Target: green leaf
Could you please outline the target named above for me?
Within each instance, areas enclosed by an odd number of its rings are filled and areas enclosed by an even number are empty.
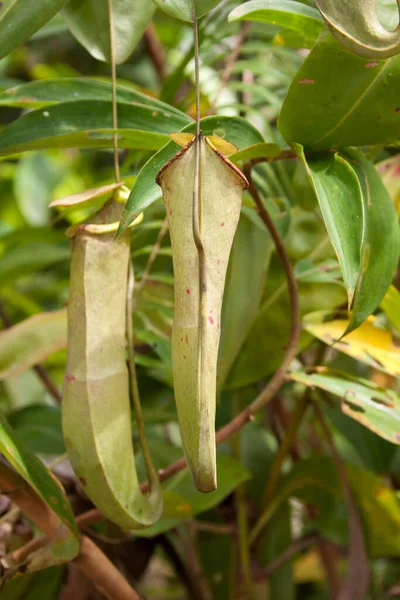
[[[193,16],[192,0],[152,0],[159,8],[177,19],[189,22],[192,22]],[[196,15],[198,19],[218,5],[221,0],[195,0],[196,4]]]
[[[62,434],[61,419],[61,412],[59,407],[46,406],[28,406],[18,411],[12,412],[9,416],[9,422],[12,427],[23,440],[28,449],[38,454],[51,455],[60,455],[66,452]]]
[[[68,260],[70,256],[70,252],[67,244],[33,243],[27,243],[8,251],[0,260],[0,288],[9,286],[11,282],[21,276],[34,271],[45,268],[60,262]]]
[[[292,29],[283,29],[277,33],[273,39],[273,46],[279,46],[289,48],[310,49],[314,46],[315,38],[306,36],[300,31],[296,31]]]
[[[251,145],[240,150],[236,153],[230,156],[230,160],[235,164],[242,162],[246,162],[253,159],[258,158],[274,158],[278,157],[282,154],[283,150],[277,144],[273,143],[268,143],[263,142]]]
[[[33,226],[44,226],[48,224],[50,215],[49,204],[52,198],[52,193],[61,180],[66,171],[63,165],[56,162],[48,153],[31,153],[22,157],[18,163],[14,177],[14,186],[15,194],[18,206],[26,221]]]
[[[0,156],[34,149],[62,147],[109,148],[113,146],[112,107],[110,102],[90,100],[61,103],[44,109],[36,110],[22,116],[0,132]],[[118,143],[120,148],[135,148],[157,150],[168,141],[168,134],[184,126],[188,122],[184,116],[180,117],[175,113],[160,110],[140,104],[118,103],[119,128],[118,133]]]
[[[373,472],[382,475],[390,470],[393,463],[393,459],[398,455],[399,450],[397,446],[376,434],[364,425],[343,413],[340,407],[339,403],[332,406],[324,406],[324,414],[328,419],[334,428],[335,437],[335,441],[340,452],[345,460],[349,460],[353,464],[364,467]]]
[[[70,0],[63,10],[63,14],[70,31],[95,59],[111,63],[110,48],[110,20],[108,0]],[[113,13],[115,61],[119,64],[127,60],[142,36],[154,13],[155,8],[150,0],[114,0],[111,4]]]
[[[66,4],[67,0],[38,0],[34,2],[26,2],[26,0],[3,0],[0,7],[0,36],[1,42],[0,55],[0,59],[4,57],[17,47],[26,41],[48,21]]]
[[[329,456],[315,456],[298,462],[282,479],[276,494],[263,516],[264,525],[272,519],[281,505],[288,498],[296,498],[304,503],[316,505],[320,516],[313,524],[318,528],[322,535],[342,544],[347,544],[347,518],[344,505],[342,488],[335,463]],[[383,478],[364,469],[347,464],[346,469],[350,485],[360,511],[363,522],[369,557],[398,556],[400,546],[400,509],[396,493]],[[345,521],[339,516],[343,513]],[[263,529],[261,522],[259,528]]]
[[[383,27],[377,13],[376,0],[354,0],[350,3],[346,0],[316,0],[318,8],[334,36],[351,51],[362,56],[370,58],[384,58],[394,56],[400,52],[400,26],[393,30],[388,30]]]
[[[396,272],[400,248],[399,228],[395,208],[375,168],[365,156],[356,150],[348,150],[340,154],[332,154],[320,159],[307,159],[300,153],[317,196],[329,235],[338,257],[348,295],[348,307],[353,311],[346,334],[355,329],[375,310],[384,296]]]
[[[211,509],[218,505],[241,484],[248,480],[250,475],[246,468],[229,456],[219,455],[217,458],[218,480],[218,487],[215,491],[205,494],[197,491],[194,487],[188,469],[179,473],[165,484],[164,488],[169,491],[177,493],[184,497],[186,502],[191,508],[191,516],[195,516]],[[174,528],[185,520],[188,516],[184,516],[180,518],[161,519],[154,525],[149,528],[135,532],[135,535],[142,537],[151,537]]]
[[[317,387],[340,397],[342,411],[381,437],[395,444],[400,444],[400,398],[393,390],[381,388],[371,381],[329,369],[325,369],[320,372],[314,373],[309,373],[298,371],[290,374],[290,379],[304,384],[309,387]]]
[[[279,260],[273,256],[261,305],[254,322],[243,344],[238,357],[230,372],[227,382],[228,387],[241,387],[260,380],[274,372],[280,365],[290,333],[290,306],[286,280]],[[328,256],[330,260],[332,250],[324,242],[327,238],[323,225],[319,223],[314,215],[296,208],[292,212],[292,222],[290,233],[285,240],[291,259],[294,263],[300,257],[308,256],[316,248],[324,244],[326,248],[325,253],[320,255],[318,262],[320,268],[325,266]],[[324,305],[330,311],[345,300],[345,289],[338,284],[333,276],[330,281],[320,282],[307,281],[301,269],[296,269],[299,290],[301,316]],[[304,349],[311,339],[305,331],[301,333],[299,349]]]
[[[46,600],[57,600],[63,581],[64,569],[58,566],[56,567],[50,567],[36,574],[31,574],[19,576],[6,584],[2,593],[2,600],[43,600],[43,590],[46,589]]]
[[[37,493],[66,526],[69,533],[60,530],[57,538],[51,541],[49,545],[39,552],[33,553],[29,559],[27,570],[31,571],[40,570],[51,564],[60,564],[73,559],[79,551],[79,535],[72,510],[64,491],[61,485],[50,473],[36,455],[27,448],[17,434],[11,429],[4,416],[0,415],[0,450],[15,469],[23,478]]]
[[[386,60],[371,61],[353,54],[340,45],[329,33],[325,32],[321,34],[316,44],[296,75],[290,87],[279,118],[279,129],[286,141],[299,143],[308,148],[322,150],[340,146],[384,144],[397,140],[400,135],[400,105],[397,89],[400,78],[400,55]]]
[[[392,284],[388,290],[381,302],[380,305],[386,314],[391,324],[400,332],[400,293]]]
[[[155,180],[157,173],[176,153],[180,147],[171,140],[145,164],[136,179],[122,217],[119,234],[123,233],[132,221],[146,208],[161,197],[161,191]],[[201,120],[201,127],[204,135],[219,135],[235,145],[240,149],[263,142],[262,135],[245,119],[238,117],[216,117],[207,117]],[[195,132],[195,123],[191,123],[182,129],[183,132]]]
[[[75,533],[77,533],[77,529],[71,509],[61,485],[51,476],[46,468],[36,455],[27,449],[17,433],[12,430],[4,417],[0,414],[0,449],[7,459],[18,472],[52,509],[67,526]]]
[[[258,554],[257,558],[262,566],[266,566],[283,553],[293,540],[292,525],[292,512],[289,503],[283,503],[267,527],[260,541]],[[270,597],[276,600],[295,600],[296,596],[296,584],[293,571],[293,561],[288,560],[268,577],[268,585]]]
[[[315,40],[324,28],[324,24],[319,13],[315,8],[305,5],[293,0],[251,0],[236,7],[229,15],[228,21],[244,20],[268,23],[300,32],[308,38]]]
[[[67,330],[66,310],[62,309],[58,311],[38,314],[2,332],[0,339],[0,380],[17,375],[46,359],[49,355],[66,346]]]
[[[6,106],[26,108],[41,108],[48,105],[71,101],[90,100],[102,100],[110,102],[112,98],[112,85],[110,81],[106,81],[82,77],[80,78],[64,78],[33,81],[10,88],[0,94],[0,106]],[[140,92],[127,84],[117,84],[117,101],[124,103],[138,103],[177,114],[188,123],[192,120],[186,115],[176,108],[153,97]]]
[[[271,254],[273,247],[271,239],[267,231],[260,228],[247,218],[245,213],[242,213],[236,233],[231,252],[225,286],[221,325],[221,336],[218,361],[218,386],[222,387],[255,320],[261,300]]]

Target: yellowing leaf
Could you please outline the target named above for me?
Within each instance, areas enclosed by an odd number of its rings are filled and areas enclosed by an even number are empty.
[[[337,341],[346,330],[349,321],[345,319],[338,319],[324,322],[327,313],[317,312],[309,315],[303,321],[304,328],[315,337],[339,350],[373,367],[384,371],[392,375],[400,375],[400,347],[396,344],[391,332],[378,327],[377,320],[374,316],[370,316],[359,328]]]
[[[380,305],[386,314],[388,319],[393,326],[400,332],[400,293],[392,284],[388,290]]]
[[[227,156],[234,154],[238,151],[238,148],[233,144],[218,136],[208,136],[207,139],[209,140],[216,150]]]
[[[207,136],[207,140],[211,143],[216,150],[220,152],[226,156],[236,153],[238,150],[237,146],[227,141],[219,136],[211,135],[212,136]],[[194,139],[195,135],[191,133],[171,133],[170,136],[178,145],[184,147]]]
[[[216,488],[215,440],[216,374],[220,329],[221,310],[225,279],[229,256],[240,213],[242,193],[248,183],[241,172],[218,152],[207,139],[202,137],[200,141],[200,190],[198,219],[205,260],[205,279],[203,289],[200,289],[199,257],[193,234],[193,205],[195,154],[196,143],[194,139],[165,165],[158,174],[157,181],[162,188],[168,219],[173,257],[175,289],[175,311],[172,338],[172,352],[175,395],[185,455],[197,488],[201,491],[208,492]]]
[[[173,141],[179,145],[183,147],[185,146],[195,138],[195,135],[191,133],[171,133],[170,136]]]

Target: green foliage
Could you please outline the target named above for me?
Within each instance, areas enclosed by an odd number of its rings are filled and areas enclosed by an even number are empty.
[[[8,498],[0,496],[4,600],[75,595],[77,582],[83,600],[93,596],[75,566],[65,566],[79,551],[77,515],[87,521],[95,542],[144,597],[324,599],[334,595],[332,580],[339,581],[341,600],[381,600],[398,587],[400,462],[399,239],[400,194],[399,3],[394,0],[249,0],[196,0],[200,50],[200,126],[203,134],[230,143],[228,160],[253,180],[244,194],[232,250],[224,256],[225,290],[209,282],[218,312],[222,302],[219,358],[201,376],[217,393],[188,413],[188,403],[197,399],[197,375],[171,352],[171,336],[180,310],[174,306],[174,288],[182,287],[182,277],[198,277],[192,235],[192,168],[176,170],[180,191],[172,190],[186,223],[178,229],[170,222],[172,245],[156,175],[181,149],[169,134],[194,134],[196,93],[191,0],[35,0],[5,0],[0,6],[0,194],[0,411],[1,482],[18,481]],[[133,344],[146,438],[161,483],[164,508],[160,517],[133,520],[151,527],[121,532],[149,499],[139,486],[149,474],[146,453],[138,450],[143,428],[130,414],[125,363],[129,357],[124,326],[128,258],[134,262]],[[213,399],[217,399],[215,426],[223,441],[217,445],[217,489],[206,495],[196,490],[183,461],[183,440],[192,457],[200,449],[199,431],[213,450]],[[209,258],[222,244],[212,220],[229,202],[228,186],[207,166],[200,177],[208,194],[198,212]],[[129,190],[109,233],[95,234],[91,228],[106,200],[123,183]],[[58,531],[53,540],[40,541],[44,522],[22,507],[19,492],[50,513]],[[342,574],[353,574],[355,563],[369,580],[368,594],[349,595]],[[282,375],[282,384],[262,412],[242,413]],[[109,7],[115,34],[117,128],[113,116]],[[84,241],[70,272],[71,238],[78,231]],[[68,335],[66,303],[76,296],[89,311],[70,311]],[[276,245],[277,234],[294,272],[291,280]],[[297,341],[292,288],[296,287],[301,331]],[[112,148],[117,139],[121,183],[116,183]],[[178,396],[180,422],[190,420],[190,436],[179,430],[174,394]],[[187,331],[197,331],[197,299]],[[265,226],[265,209],[272,222],[275,241]],[[87,243],[95,241],[96,252],[87,260]],[[283,362],[292,342],[295,347],[289,366]],[[122,239],[125,255],[123,265],[117,254]],[[78,381],[80,393],[71,392],[72,376]],[[85,573],[98,586],[95,569]],[[142,212],[144,221],[127,229]],[[69,448],[75,473],[65,452]]]

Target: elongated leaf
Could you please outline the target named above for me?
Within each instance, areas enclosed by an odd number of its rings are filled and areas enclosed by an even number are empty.
[[[0,287],[4,287],[9,286],[12,281],[17,278],[28,273],[44,268],[69,259],[70,253],[67,245],[63,239],[63,244],[37,243],[28,243],[15,248],[11,251],[7,252],[0,260]]]
[[[64,17],[71,32],[93,57],[99,60],[110,62],[110,20],[108,0],[70,0],[63,10]],[[113,13],[112,18],[114,29],[114,44],[116,64],[124,62],[130,55],[142,36],[146,27],[152,19],[155,7],[150,0],[114,0],[111,4]]]
[[[342,401],[341,406],[343,412],[353,418],[378,435],[395,444],[400,444],[400,398],[393,390],[380,388],[369,380],[353,377],[344,373],[322,368],[318,373],[309,373],[298,371],[290,374],[290,379],[304,384],[309,387],[317,387],[340,397]]]
[[[254,144],[244,148],[232,155],[230,159],[236,164],[240,162],[246,162],[252,159],[263,157],[270,158],[274,158],[280,156],[283,151],[277,144],[271,143],[263,143]]]
[[[334,348],[351,356],[377,369],[382,370],[392,375],[400,375],[400,350],[391,332],[380,327],[376,318],[371,316],[356,330],[340,339],[350,324],[347,319],[330,319],[329,314],[319,311],[308,315],[304,318],[303,325],[306,331],[329,345],[334,344]]]
[[[230,372],[226,385],[230,387],[241,387],[260,380],[274,372],[280,365],[290,333],[290,306],[286,280],[280,263],[274,258],[271,263],[261,305],[253,325],[245,340],[237,359]],[[334,275],[327,281],[307,281],[308,275],[296,265],[297,258],[307,256],[316,247],[325,244],[325,252],[320,254],[318,265],[313,262],[308,270],[309,275],[314,267],[314,273],[322,272],[325,276],[330,274],[330,270],[326,270],[327,258],[332,256],[332,250],[324,240],[328,240],[324,226],[310,213],[295,208],[292,212],[292,221],[289,235],[284,238],[291,259],[296,266],[296,276],[299,288],[300,311],[302,316],[323,306],[329,311],[346,301],[346,294],[343,286],[338,284]],[[300,339],[299,349],[304,349],[311,339],[306,331],[302,331]]]
[[[302,158],[317,196],[329,235],[338,257],[348,294],[348,306],[352,311],[352,315],[347,333],[359,326],[377,307],[384,296],[396,271],[399,255],[399,229],[395,208],[382,182],[373,165],[360,153],[354,150],[349,150],[340,154],[331,154],[322,159],[307,160],[301,152]]]
[[[47,108],[33,111],[19,118],[0,132],[0,155],[10,154],[40,148],[69,147],[87,147],[107,148],[113,146],[112,111],[111,102],[87,100],[83,101],[62,103]],[[118,103],[119,130],[118,143],[121,148],[137,148],[157,150],[168,141],[169,133],[184,126],[187,122],[186,118],[150,107],[138,104]]]
[[[43,551],[35,553],[29,558],[26,570],[31,571],[39,570],[51,564],[60,564],[73,559],[79,551],[79,535],[72,510],[63,489],[56,479],[52,476],[44,465],[35,454],[26,448],[23,442],[11,428],[4,417],[0,414],[0,450],[8,460],[14,468],[35,491],[59,518],[61,522],[67,527],[67,532],[63,531],[63,526],[60,527],[55,539]]]
[[[59,567],[50,567],[42,572],[34,574],[23,575],[19,576],[6,584],[2,593],[3,600],[40,600],[43,596],[43,590],[46,589],[46,600],[57,600],[63,582],[64,568]]]
[[[52,353],[66,346],[67,323],[65,308],[58,311],[38,314],[0,333],[0,380],[17,375],[47,358]]]
[[[168,220],[173,255],[175,307],[172,335],[172,353],[175,395],[185,456],[196,486],[200,491],[209,492],[216,488],[215,439],[216,385],[218,351],[220,334],[222,301],[226,274],[231,247],[239,218],[243,191],[248,182],[238,169],[218,152],[206,138],[200,138],[201,156],[198,219],[198,226],[206,264],[203,268],[193,227],[193,205],[196,139],[192,141],[169,161],[158,174],[157,181],[162,189]]]
[[[102,100],[110,102],[112,98],[112,85],[110,81],[99,80],[82,77],[83,78],[69,78],[51,79],[28,82],[8,89],[0,94],[0,106],[8,106],[26,108],[39,108],[53,104],[83,100]],[[173,106],[138,91],[127,85],[117,84],[117,101],[127,103],[137,103],[178,114],[182,119],[191,122],[190,118]]]
[[[384,58],[394,56],[400,52],[400,26],[393,30],[389,31],[383,27],[378,17],[376,6],[376,0],[354,0],[350,3],[346,0],[316,0],[321,13],[334,36],[345,46],[354,53],[370,58]],[[400,1],[398,3],[400,15]]]
[[[181,20],[191,22],[193,17],[192,0],[152,0],[159,8],[176,18]],[[220,0],[195,0],[196,4],[196,15],[198,19],[219,4]]]
[[[308,148],[319,149],[328,149],[339,146],[382,144],[397,140],[400,135],[400,105],[397,92],[397,84],[400,80],[400,55],[386,60],[371,61],[355,55],[341,46],[328,32],[323,32],[309,55],[293,80],[279,117],[279,128],[284,138],[289,142],[297,142]]]
[[[380,305],[386,314],[391,324],[400,332],[400,292],[392,285],[388,290]]]
[[[31,405],[17,411],[12,412],[8,418],[10,425],[20,438],[24,440],[25,446],[37,454],[52,455],[60,455],[66,452],[62,434],[61,419],[61,412],[59,406],[38,405],[34,406]]]
[[[272,241],[266,230],[261,229],[242,213],[232,248],[226,282],[221,322],[222,326],[221,340],[218,361],[218,387],[223,385],[246,337],[257,315],[263,291],[269,262],[273,248]]]
[[[0,37],[1,41],[0,54],[0,59],[4,57],[17,47],[26,41],[61,9],[66,4],[67,0],[40,0],[33,2],[26,2],[26,0],[3,0],[0,7]]]
[[[315,40],[324,28],[324,24],[318,11],[312,7],[293,0],[251,0],[236,7],[229,15],[228,21],[245,20],[269,23],[300,32],[308,38]]]
[[[156,175],[159,171],[174,155],[179,149],[178,145],[171,140],[145,164],[136,179],[122,217],[119,234],[123,232],[130,223],[146,208],[161,197],[160,189],[155,182]],[[247,121],[239,117],[207,117],[201,120],[201,128],[204,135],[220,135],[239,148],[239,150],[251,145],[263,142],[262,135]],[[192,123],[183,128],[184,132],[195,132],[195,124]],[[235,155],[231,155],[232,163]]]
[[[19,209],[28,223],[33,226],[46,226],[49,222],[50,212],[48,206],[54,190],[66,174],[65,166],[60,162],[56,162],[50,154],[42,152],[34,152],[22,157],[18,163],[14,177],[14,191]]]

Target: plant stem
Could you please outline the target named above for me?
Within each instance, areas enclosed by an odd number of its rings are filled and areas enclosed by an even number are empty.
[[[244,590],[249,600],[254,597],[251,568],[251,561],[249,539],[248,534],[249,534],[247,510],[245,484],[241,484],[234,492],[236,513],[236,523],[238,538],[238,553],[241,573],[243,577]],[[233,454],[239,463],[241,462],[241,448],[240,431],[232,438],[232,446]],[[234,414],[239,413],[239,402],[238,391],[233,391],[232,404]]]
[[[73,561],[78,567],[109,600],[141,600],[140,596],[129,584],[117,568],[105,555],[96,544],[84,535],[81,539],[81,547],[79,556]]]
[[[215,108],[221,93],[224,89],[228,83],[234,66],[239,56],[241,48],[247,37],[250,26],[250,22],[243,22],[241,25],[241,29],[236,42],[232,50],[230,55],[227,59],[223,72],[221,76],[221,82],[213,101],[209,109],[208,114],[211,115],[215,113]]]
[[[320,536],[317,533],[311,532],[296,540],[292,541],[290,545],[279,555],[268,564],[265,568],[264,574],[269,578],[273,573],[287,562],[292,558],[299,552],[304,549],[308,548],[316,543],[321,540]]]
[[[126,308],[127,312],[126,321],[129,370],[133,404],[138,432],[144,460],[148,477],[152,483],[158,479],[151,458],[146,436],[143,415],[141,408],[139,389],[137,379],[137,374],[135,362],[134,349],[133,322],[132,321],[133,307],[134,275],[133,266],[130,262],[128,274],[127,297]]]
[[[281,474],[283,463],[290,450],[308,406],[308,395],[305,393],[297,404],[293,414],[291,422],[287,430],[284,438],[275,456],[270,470],[264,495],[261,513],[250,535],[250,542],[252,545],[256,543],[260,535],[264,529],[265,524],[270,513],[270,504],[278,485]]]
[[[164,238],[168,229],[168,221],[166,217],[162,224],[157,237],[154,245],[145,267],[143,274],[139,282],[136,286],[136,293],[133,299],[132,304],[132,309],[133,313],[134,313],[138,304],[143,290],[146,283],[147,283],[152,266],[159,252],[161,245],[162,241]]]
[[[283,440],[278,449],[271,467],[264,495],[263,505],[264,509],[274,494],[279,481],[284,461],[289,453],[297,434],[300,425],[308,407],[308,395],[306,392],[297,403],[294,411],[292,415],[290,423]]]
[[[114,27],[114,22],[112,6],[112,0],[108,0],[109,20],[110,46],[111,69],[112,81],[112,113],[114,134],[113,135],[114,157],[114,161],[115,179],[118,184],[120,181],[119,162],[118,151],[118,131],[117,133],[118,126],[117,103],[117,82],[116,73],[115,50]]]
[[[245,170],[245,174],[249,182],[249,190],[256,204],[260,216],[267,228],[274,242],[278,255],[282,262],[285,271],[288,287],[291,311],[291,328],[289,342],[281,365],[262,392],[253,402],[249,407],[253,412],[264,406],[280,387],[284,381],[287,370],[296,355],[301,328],[298,289],[297,283],[294,271],[284,245],[275,226],[253,181],[251,175],[251,166],[247,166]]]
[[[367,595],[369,585],[370,573],[369,560],[366,549],[362,524],[356,505],[350,485],[344,462],[336,447],[331,433],[326,423],[319,406],[313,402],[314,411],[328,443],[336,466],[343,490],[344,499],[347,506],[349,522],[349,545],[348,570],[341,589],[338,596],[338,600],[363,600]]]
[[[195,152],[194,181],[192,211],[192,224],[193,238],[197,251],[198,256],[199,278],[199,321],[198,325],[199,329],[199,361],[198,365],[199,373],[204,374],[207,372],[206,356],[207,340],[207,299],[206,258],[204,246],[201,235],[201,144],[202,136],[200,128],[200,91],[199,68],[199,47],[198,24],[196,10],[195,0],[192,1],[195,71],[196,103],[196,129]],[[201,376],[199,381],[200,389],[199,397],[201,403],[204,396],[203,389],[204,382]]]
[[[158,36],[153,22],[150,22],[146,29],[144,33],[144,38],[147,48],[150,57],[158,76],[161,83],[164,80],[166,75],[165,56],[164,48],[163,47]]]

